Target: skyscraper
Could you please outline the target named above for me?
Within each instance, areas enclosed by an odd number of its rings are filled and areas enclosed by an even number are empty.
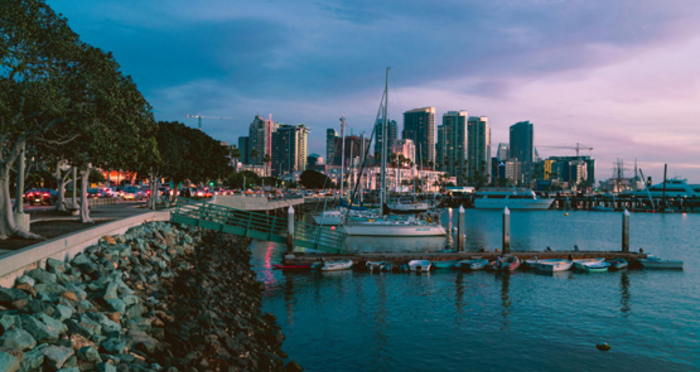
[[[387,139],[388,137],[387,149],[391,149],[395,142],[397,138],[397,124],[395,120],[389,120],[387,123]],[[375,137],[376,139],[374,149],[374,153],[381,153],[382,145],[382,132],[381,127],[382,123],[382,119],[380,118],[375,125]]]
[[[490,181],[491,165],[490,167],[491,155],[490,151],[491,147],[491,134],[487,116],[469,117],[468,124],[468,133],[467,164],[468,170],[467,175],[472,184],[488,184]]]
[[[497,159],[499,162],[503,162],[508,160],[510,158],[509,153],[509,145],[506,143],[500,143],[498,144],[497,155]]]
[[[307,157],[307,140],[308,130],[304,124],[295,126],[291,125],[279,125],[277,129],[272,135],[271,175],[279,177],[293,172],[305,170]]]
[[[442,120],[443,124],[437,128],[438,136],[437,135],[436,158],[435,163],[440,164],[440,170],[443,170],[456,177],[460,183],[463,182],[463,167],[467,158],[467,147],[468,143],[467,134],[467,128],[468,114],[465,109],[460,111],[450,111],[444,114]]]
[[[336,130],[332,128],[327,128],[326,135],[326,162],[331,165],[336,153],[340,154],[340,150],[335,149],[336,140],[339,136]]]
[[[250,164],[250,142],[249,137],[246,137],[242,136],[238,138],[238,148],[241,154],[241,158],[238,160],[243,164]]]
[[[351,165],[351,158],[360,160],[369,146],[368,140],[364,140],[358,136],[349,136],[345,135],[345,166],[347,167]],[[335,144],[336,154],[332,162],[326,162],[329,164],[340,166],[342,158],[341,154],[342,148],[341,138],[338,137]],[[361,146],[364,142],[364,148]]]
[[[425,107],[404,112],[404,128],[402,134],[402,139],[412,139],[417,148],[420,158],[424,159],[424,165],[435,164],[435,107]]]
[[[517,182],[525,182],[529,183],[533,172],[534,148],[534,125],[528,121],[523,121],[515,124],[510,127],[510,158],[522,164],[521,170],[522,178]]]
[[[266,154],[272,156],[272,134],[277,130],[277,125],[271,118],[271,114],[268,120],[257,114],[249,128],[250,153],[250,164],[257,165],[263,165],[263,159]],[[253,150],[256,150],[256,156],[252,156]]]

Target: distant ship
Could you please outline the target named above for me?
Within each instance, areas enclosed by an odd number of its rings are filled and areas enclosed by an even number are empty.
[[[476,209],[503,209],[507,207],[510,209],[529,210],[548,210],[555,199],[544,199],[538,198],[532,190],[524,188],[492,188],[486,187],[481,189],[475,194],[474,205]]]
[[[674,178],[666,180],[665,196],[668,198],[674,198],[683,197],[687,198],[700,197],[700,185],[689,185],[685,179]],[[650,186],[649,185],[648,192],[644,189],[628,193],[629,195],[633,195],[637,197],[648,197],[649,195],[653,198],[661,198],[664,194],[664,182]]]

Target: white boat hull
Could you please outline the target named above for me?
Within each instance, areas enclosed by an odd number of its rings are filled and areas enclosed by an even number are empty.
[[[548,210],[554,201],[554,199],[500,199],[478,198],[474,200],[474,205],[476,209],[503,209],[507,207],[512,210]]]
[[[683,269],[683,261],[669,261],[663,260],[643,259],[638,260],[642,265],[644,269],[679,269],[677,270]]]
[[[353,260],[337,260],[335,261],[326,261],[320,269],[322,271],[331,271],[344,270],[352,268],[353,264]]]
[[[326,226],[337,226],[342,224],[342,213],[335,211],[327,211],[320,214],[312,216],[314,220],[317,225]]]
[[[396,213],[417,213],[426,212],[429,208],[428,203],[422,202],[415,203],[388,203],[387,206],[388,209]]]
[[[441,225],[421,224],[413,224],[369,223],[359,223],[357,224],[348,224],[341,226],[345,233],[351,236],[399,236],[403,237],[410,236],[418,237],[423,236],[442,236],[446,235],[446,230]]]
[[[410,270],[411,271],[418,272],[418,271],[422,272],[426,272],[430,271],[431,266],[432,266],[430,261],[428,260],[413,260],[408,262],[408,266]]]
[[[573,265],[573,261],[561,261],[563,262],[549,263],[541,263],[537,265],[537,270],[544,273],[549,273],[565,271],[570,270]]]

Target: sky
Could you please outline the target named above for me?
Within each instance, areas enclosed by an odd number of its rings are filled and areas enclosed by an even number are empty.
[[[196,128],[198,120],[185,117],[194,114],[224,118],[202,120],[203,130],[214,138],[236,145],[238,136],[246,136],[255,115],[271,116],[278,123],[309,126],[309,153],[325,154],[325,129],[338,128],[343,114],[353,134],[370,134],[384,88],[386,68],[390,67],[389,116],[402,126],[403,111],[434,105],[439,126],[446,111],[467,110],[470,116],[488,116],[492,134],[492,157],[499,142],[508,142],[509,125],[528,119],[535,127],[535,144],[541,157],[575,155],[575,150],[544,147],[586,145],[594,150],[581,152],[596,159],[596,180],[608,179],[618,158],[623,160],[630,177],[635,163],[658,183],[663,176],[663,166],[668,163],[668,176],[685,178],[693,184],[700,181],[700,2],[681,0],[443,0],[439,1],[399,0],[316,1],[296,0],[217,1],[51,0],[47,4],[64,15],[83,41],[113,53],[125,74],[131,75],[152,107],[157,120],[179,121]]]

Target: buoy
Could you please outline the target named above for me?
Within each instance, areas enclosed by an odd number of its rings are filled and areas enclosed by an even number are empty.
[[[331,226],[331,231],[335,231],[336,230],[335,226]]]
[[[604,351],[606,351],[610,350],[611,346],[606,342],[602,342],[595,345],[598,350]]]
[[[496,252],[500,252],[500,249],[496,248],[495,251]]]
[[[453,227],[452,230],[453,231],[457,231],[457,227]]]

